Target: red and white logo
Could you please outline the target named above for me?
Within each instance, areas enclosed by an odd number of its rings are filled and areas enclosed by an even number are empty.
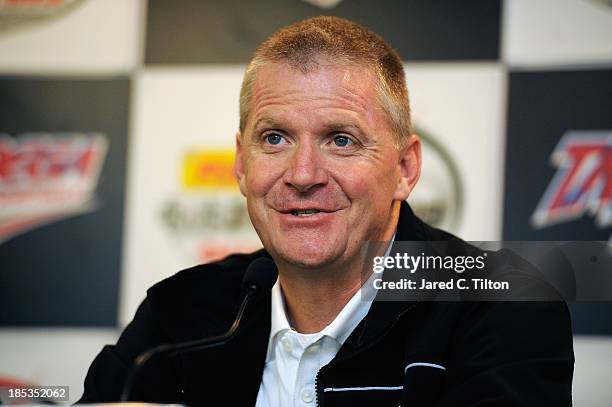
[[[570,131],[564,135],[551,155],[551,162],[558,170],[546,190],[532,217],[532,223],[536,228],[540,228],[577,219],[585,214],[589,214],[595,217],[595,224],[600,228],[612,226],[612,131]]]
[[[29,133],[13,138],[5,134],[0,134],[0,242],[40,225],[93,210],[95,206],[95,192],[99,175],[107,149],[107,138],[102,134],[93,134],[71,133],[66,134],[48,133]]]
[[[52,17],[56,17],[62,14],[67,13],[75,8],[83,2],[83,0],[0,0],[0,31],[4,29],[23,25],[30,22],[34,22]]]

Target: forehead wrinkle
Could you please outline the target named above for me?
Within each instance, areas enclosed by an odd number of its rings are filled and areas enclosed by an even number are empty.
[[[305,82],[301,82],[293,88],[279,90],[274,85],[270,86],[263,81],[257,80],[252,99],[253,112],[256,119],[256,128],[262,121],[257,116],[267,116],[269,124],[275,123],[280,124],[271,117],[276,109],[274,105],[279,105],[279,110],[294,109],[304,110],[326,108],[343,110],[350,114],[352,122],[356,119],[360,124],[364,119],[369,126],[374,126],[376,121],[374,117],[379,108],[379,104],[374,86],[357,87],[350,81],[362,76],[362,72],[366,73],[366,79],[358,82],[372,85],[373,74],[367,70],[361,70],[361,72],[342,72],[340,80],[331,82],[330,86],[322,86],[317,80],[316,71],[304,75]],[[321,102],[322,106],[300,106],[300,102]]]
[[[339,80],[332,80],[331,86],[321,87],[317,80],[318,74],[322,70],[327,70],[338,71],[339,68],[332,66],[325,68],[321,68],[316,71],[301,75],[305,82],[302,86],[297,86],[292,89],[283,89],[281,96],[303,95],[298,99],[305,100],[329,99],[338,98],[347,101],[352,104],[360,105],[365,110],[370,98],[373,104],[377,104],[375,85],[368,88],[356,88],[352,82],[354,77],[362,74],[366,76],[365,81],[359,81],[362,83],[369,83],[374,85],[374,75],[367,69],[361,69],[357,72],[353,72],[355,67],[344,69]],[[263,85],[261,80],[256,80],[253,93],[253,100],[256,104],[259,99],[266,98],[270,93],[275,94],[275,88]],[[314,94],[311,92],[314,87],[318,94]],[[365,95],[362,93],[369,93],[372,95]],[[358,92],[363,89],[367,92]],[[263,79],[261,73],[259,79]],[[356,99],[358,103],[350,99]],[[330,97],[325,95],[333,95]]]
[[[368,105],[365,98],[360,97],[356,94],[346,95],[340,95],[335,93],[319,95],[315,95],[308,93],[304,93],[294,100],[294,102],[321,102],[311,106],[295,106],[299,109],[313,109],[317,110],[322,109],[331,109],[348,111],[352,113],[370,113],[368,109]],[[289,105],[286,103],[280,103],[284,106]]]
[[[300,111],[304,110],[311,111],[327,110],[342,111],[351,116],[365,113],[367,117],[369,112],[366,107],[348,98],[328,97],[315,96],[306,94],[299,98],[285,101],[282,95],[268,97],[259,101],[255,108],[255,123],[258,124],[262,122],[266,122],[270,124],[279,122],[273,117],[277,114],[294,109]],[[315,105],[305,106],[299,105],[299,102],[315,102]]]
[[[270,100],[272,104],[276,100],[299,92],[297,90],[281,92],[275,91],[274,89],[266,88],[261,89],[256,89],[253,95],[252,100],[254,111],[258,110],[262,104],[270,103]]]
[[[351,97],[334,95],[334,97],[315,98],[327,102],[331,102],[322,106],[316,108],[316,110],[324,109],[325,110],[333,110],[332,114],[328,113],[323,113],[327,124],[323,125],[324,129],[339,125],[338,127],[354,127],[360,129],[360,131],[367,131],[367,128],[373,129],[376,125],[374,118],[374,111],[370,110],[364,98],[359,98],[359,100],[355,100]],[[340,112],[335,115],[334,112]],[[364,128],[364,124],[368,126]]]
[[[311,130],[315,131],[337,131],[351,129],[355,129],[361,134],[366,135],[373,131],[373,125],[370,112],[357,111],[348,107],[344,104],[326,105],[307,109],[308,113],[300,113],[297,115],[282,108],[276,109],[274,104],[260,108],[255,116],[253,128],[254,131],[258,132],[260,128],[264,127],[281,129],[289,131],[296,131],[301,127],[308,124],[308,126],[316,125],[317,130],[313,128]],[[292,106],[299,113],[303,108]],[[280,105],[286,108],[286,103]]]

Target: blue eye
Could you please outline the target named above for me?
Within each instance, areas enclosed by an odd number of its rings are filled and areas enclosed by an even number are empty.
[[[271,133],[273,134],[266,135],[265,138],[266,142],[272,145],[276,145],[280,144],[282,140],[282,136],[278,135],[279,134]]]
[[[352,140],[345,136],[337,135],[339,136],[335,136],[333,140],[335,145],[341,147],[345,147],[352,143]]]

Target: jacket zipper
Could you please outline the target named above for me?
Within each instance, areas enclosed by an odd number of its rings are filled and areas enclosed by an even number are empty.
[[[317,373],[315,377],[315,406],[320,407],[324,405],[323,388],[319,379],[320,374],[322,370],[326,369],[329,365],[330,364],[323,366]]]
[[[390,332],[397,322],[402,316],[416,307],[416,304],[413,304],[398,315],[393,323],[374,341],[365,346],[358,349],[352,354],[348,355],[341,359],[337,360],[333,359],[329,364],[324,366],[316,373],[315,380],[315,403],[317,407],[323,407],[323,390],[319,380],[319,376],[322,370],[333,364],[334,365],[341,361],[355,356],[369,349],[374,346],[382,340]]]
[[[344,357],[344,358],[332,361],[336,362],[340,362],[347,359],[355,356],[369,349],[377,344],[385,338],[403,315],[412,310],[418,305],[416,304],[412,304],[399,314],[397,316],[394,321],[377,339],[370,343],[365,346],[359,348],[353,353]]]

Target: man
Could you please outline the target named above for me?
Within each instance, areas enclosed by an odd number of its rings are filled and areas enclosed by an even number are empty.
[[[311,406],[432,406],[485,406],[570,405],[573,352],[567,309],[563,303],[480,302],[386,302],[361,299],[363,261],[361,247],[366,241],[450,241],[462,244],[457,238],[421,222],[405,202],[419,178],[421,159],[419,139],[412,132],[402,60],[379,36],[352,22],[332,17],[317,17],[283,28],[260,46],[247,68],[240,96],[240,130],[236,137],[237,150],[235,171],[251,220],[266,250],[188,269],[153,286],[116,346],[106,346],[93,363],[85,382],[84,402],[118,400],[128,370],[136,356],[157,344],[187,341],[224,332],[234,319],[241,299],[241,280],[247,266],[258,257],[272,257],[278,269],[278,279],[272,290],[259,295],[247,311],[236,337],[225,346],[165,360],[150,367],[136,394],[135,399],[202,405]]]

